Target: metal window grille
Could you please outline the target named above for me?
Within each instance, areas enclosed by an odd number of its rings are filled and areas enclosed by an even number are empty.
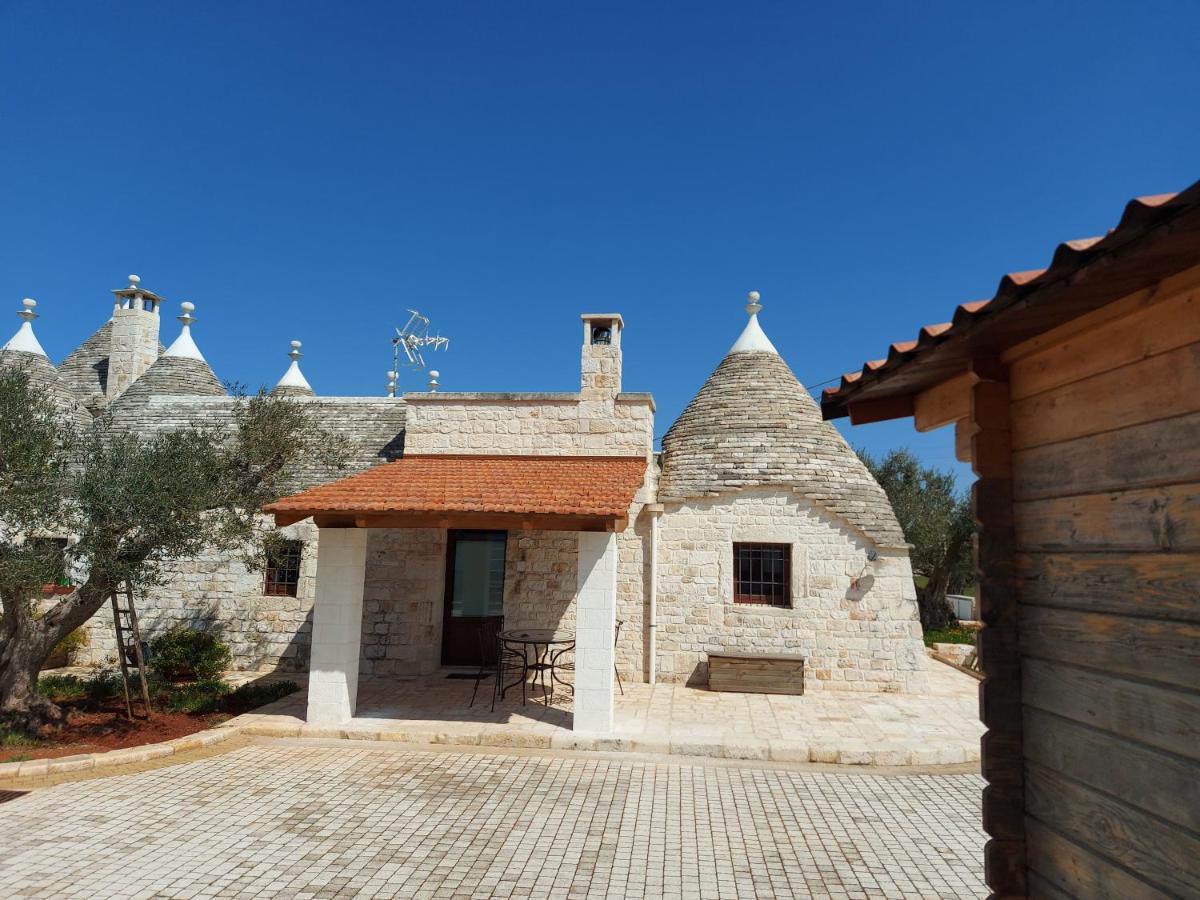
[[[733,547],[734,563],[734,599],[735,603],[758,604],[787,607],[791,602],[791,545],[766,543],[735,543]]]
[[[265,575],[264,595],[297,597],[303,545],[302,541],[284,541],[269,552]]]

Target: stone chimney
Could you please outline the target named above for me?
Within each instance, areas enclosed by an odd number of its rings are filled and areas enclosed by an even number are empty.
[[[140,286],[140,277],[130,274],[128,288],[114,290],[115,302],[112,317],[112,326],[106,385],[106,398],[111,401],[118,397],[159,358],[159,308],[162,298]]]
[[[581,365],[581,391],[583,399],[613,399],[620,393],[622,368],[621,335],[623,328],[623,318],[617,313],[583,314],[583,341]]]

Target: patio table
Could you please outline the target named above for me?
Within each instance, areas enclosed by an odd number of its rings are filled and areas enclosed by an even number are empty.
[[[521,678],[503,687],[502,693],[527,679],[530,672],[534,672],[534,684],[540,683],[543,693],[544,702],[548,706],[552,700],[554,683],[558,682],[572,691],[574,687],[558,678],[554,662],[558,655],[574,647],[575,637],[574,632],[552,629],[511,629],[500,632],[499,637],[505,644],[520,649],[524,663]],[[547,693],[545,676],[546,671],[550,673],[550,689]],[[549,653],[552,647],[557,648],[554,653]]]

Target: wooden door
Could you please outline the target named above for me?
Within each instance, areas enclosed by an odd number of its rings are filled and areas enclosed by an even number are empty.
[[[504,566],[507,531],[450,530],[448,534],[443,625],[442,660],[443,665],[478,665],[482,662],[479,635],[480,628],[487,622],[499,623],[503,614]]]

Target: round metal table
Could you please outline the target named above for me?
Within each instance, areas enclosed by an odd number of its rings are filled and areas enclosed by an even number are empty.
[[[551,629],[510,629],[501,632],[498,637],[507,645],[521,652],[524,663],[521,678],[503,686],[501,696],[509,689],[528,679],[530,671],[534,673],[534,684],[540,684],[543,691],[544,702],[548,706],[552,700],[555,681],[573,692],[573,686],[557,677],[554,662],[558,655],[574,647],[575,637],[574,632]],[[550,687],[547,693],[545,676],[546,672],[550,672]]]

